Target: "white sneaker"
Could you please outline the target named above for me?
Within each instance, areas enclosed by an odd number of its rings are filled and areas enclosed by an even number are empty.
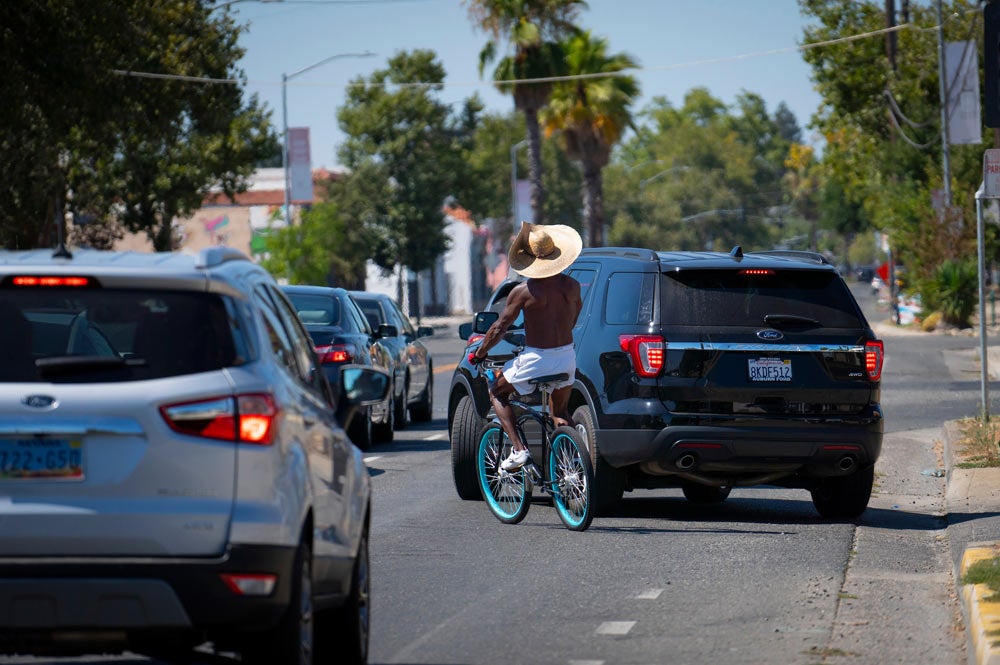
[[[509,456],[501,463],[501,470],[509,472],[515,471],[521,468],[531,460],[530,454],[527,448],[519,450],[513,450]]]

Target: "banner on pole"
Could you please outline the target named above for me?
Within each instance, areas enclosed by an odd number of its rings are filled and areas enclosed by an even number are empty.
[[[290,200],[295,203],[312,203],[314,199],[313,185],[311,171],[309,128],[289,128],[288,155],[290,190]]]
[[[976,41],[965,41],[961,42],[946,42],[945,47],[945,58],[948,99],[948,143],[953,144],[978,144],[982,143],[978,53]]]

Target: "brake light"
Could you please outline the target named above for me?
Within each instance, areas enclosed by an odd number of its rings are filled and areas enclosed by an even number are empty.
[[[486,336],[480,333],[475,333],[471,335],[467,341],[467,347],[479,342]]]
[[[643,377],[656,377],[663,367],[665,356],[665,342],[662,336],[656,335],[619,335],[620,348],[629,354],[636,372]]]
[[[880,340],[866,342],[865,347],[865,367],[869,377],[873,381],[878,381],[881,375],[884,361],[884,343]]]
[[[356,351],[354,346],[350,344],[335,344],[317,347],[316,346],[315,351],[319,359],[320,364],[341,363],[347,363],[352,362]]]
[[[768,269],[745,269],[740,271],[740,274],[751,276],[769,276],[774,274],[774,270]]]
[[[91,279],[87,277],[73,276],[16,276],[12,278],[11,283],[16,287],[86,287],[91,285]]]
[[[232,574],[222,573],[219,575],[222,580],[232,592],[238,595],[253,596],[267,596],[272,593],[276,585],[277,579],[277,575],[273,574]]]
[[[273,441],[274,423],[279,413],[272,396],[268,394],[245,394],[234,397],[224,397],[167,405],[160,408],[161,415],[172,430],[187,435],[213,439],[269,446]]]

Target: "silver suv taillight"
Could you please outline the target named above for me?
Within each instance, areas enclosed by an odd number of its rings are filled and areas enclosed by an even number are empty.
[[[271,395],[251,393],[234,396],[228,396],[174,404],[160,407],[161,414],[166,422],[173,430],[186,435],[260,445],[272,444],[273,426],[279,412]]]

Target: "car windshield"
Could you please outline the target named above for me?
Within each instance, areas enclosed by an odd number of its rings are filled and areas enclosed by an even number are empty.
[[[341,308],[339,300],[335,297],[293,293],[285,293],[296,310],[301,321],[308,325],[341,326]]]
[[[45,381],[70,383],[109,382],[154,379],[215,370],[245,363],[250,355],[239,321],[230,315],[224,300],[216,294],[122,289],[47,289],[0,291],[0,319],[5,323],[0,329],[0,381]]]

